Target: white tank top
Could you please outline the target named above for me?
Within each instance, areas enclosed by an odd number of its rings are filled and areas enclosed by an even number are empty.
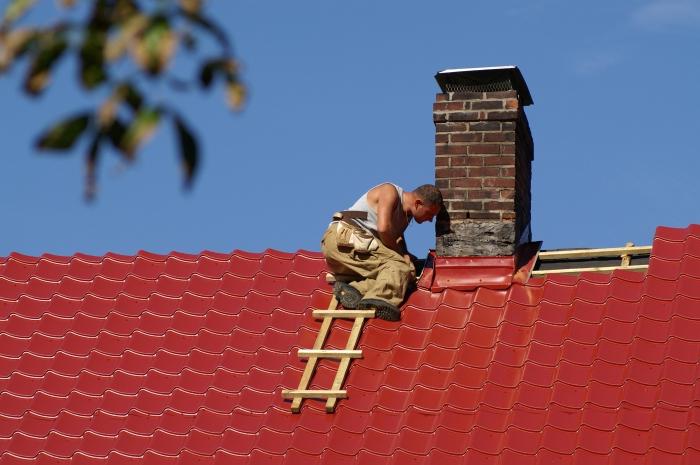
[[[367,200],[367,196],[368,192],[364,193],[348,210],[355,211],[360,211],[367,212],[367,220],[361,220],[357,219],[353,221],[376,234],[378,229],[377,220],[377,211],[371,206],[370,206]],[[387,183],[393,185],[399,196],[400,202],[396,208],[403,210],[403,194],[404,190],[399,186],[392,183]]]

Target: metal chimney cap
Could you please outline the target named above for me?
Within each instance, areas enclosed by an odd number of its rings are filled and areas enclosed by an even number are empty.
[[[517,66],[504,66],[500,67],[465,68],[444,70],[437,73],[435,78],[443,92],[488,92],[516,90],[523,106],[532,105],[533,101],[526,83],[520,71]]]

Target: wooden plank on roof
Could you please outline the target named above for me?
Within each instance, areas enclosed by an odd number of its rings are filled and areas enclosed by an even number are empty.
[[[320,309],[318,310],[314,310],[312,313],[315,318],[333,317],[334,318],[351,318],[353,319],[359,317],[372,318],[375,316],[376,310],[332,310]]]
[[[643,255],[651,253],[651,246],[633,246],[631,247],[605,248],[591,249],[562,250],[554,251],[544,251],[540,252],[538,258],[542,261],[573,259],[580,259],[602,257],[613,257],[625,255]]]
[[[632,258],[631,254],[627,253],[628,254],[623,254],[621,257],[621,266],[624,267],[629,267],[631,263],[631,258]],[[629,242],[624,246],[628,248],[634,246],[634,244],[630,242]]]
[[[597,267],[579,268],[556,269],[550,270],[535,270],[530,274],[533,276],[540,276],[552,274],[577,274],[585,272],[609,272],[620,269],[629,270],[644,270],[648,268],[648,265],[631,265],[626,267],[618,266]]]
[[[321,358],[333,359],[356,358],[362,358],[362,350],[341,350],[321,349],[317,350],[311,349],[299,349],[298,354],[299,358],[308,358],[312,357]]]
[[[347,390],[305,390],[297,389],[295,390],[282,390],[282,397],[286,399],[292,399],[300,401],[305,398],[328,399],[347,398]]]

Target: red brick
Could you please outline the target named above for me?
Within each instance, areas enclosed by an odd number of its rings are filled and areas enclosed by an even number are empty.
[[[500,214],[497,212],[493,212],[481,211],[479,212],[470,212],[469,214],[469,218],[474,219],[500,219]]]
[[[441,102],[448,101],[449,99],[449,95],[446,93],[439,93],[437,94],[436,95],[436,100],[437,102]]]
[[[501,100],[482,100],[484,101],[473,102],[471,108],[474,110],[490,110],[499,109],[499,110],[504,108],[504,102]]]
[[[482,185],[482,178],[462,178],[460,179],[455,179],[451,180],[451,187],[456,188],[480,188]]]
[[[445,201],[452,200],[463,200],[467,198],[465,190],[458,189],[444,188],[446,189],[441,188],[441,192]]]
[[[486,92],[484,98],[487,99],[500,99],[517,98],[517,92],[514,90],[507,90],[509,91],[504,91]]]
[[[483,138],[486,134],[479,132],[467,132],[465,133],[453,133],[449,134],[449,138],[451,142],[481,142]]]
[[[467,157],[466,164],[468,166],[472,166],[479,167],[484,165],[484,157],[479,155],[470,155]]]
[[[449,134],[448,134],[442,133],[444,134],[436,134],[435,137],[435,143],[445,143],[449,142]]]
[[[475,154],[500,154],[501,144],[475,144],[469,146],[469,150],[468,152],[470,155]]]
[[[515,110],[505,110],[503,111],[492,111],[484,112],[482,111],[480,115],[482,119],[487,120],[516,120],[518,117],[518,112]]]
[[[450,161],[450,157],[445,157],[441,156],[435,158],[435,166],[438,167],[445,167],[449,166]]]
[[[463,112],[459,112],[447,113],[447,120],[457,122],[470,121],[478,121],[480,118],[479,112],[467,111]]]
[[[504,168],[500,168],[499,175],[502,177],[515,177],[515,167],[502,167]]]
[[[515,144],[503,144],[502,147],[502,154],[507,154],[514,155],[515,153]]]
[[[507,99],[505,102],[505,108],[508,109],[517,109],[518,107],[518,100],[516,99]]]
[[[515,131],[504,131],[506,132],[484,133],[483,136],[483,142],[515,142]]]
[[[454,102],[449,101],[447,102],[437,102],[433,104],[433,111],[436,112],[459,110],[464,109],[464,102],[458,102],[460,101]]]
[[[467,129],[467,123],[461,123],[449,122],[447,123],[436,123],[436,132],[440,133],[441,132],[465,132]]]
[[[497,167],[475,167],[473,168],[468,168],[467,176],[472,177],[498,177],[501,169]]]
[[[463,220],[469,218],[469,215],[467,211],[453,211],[455,212],[450,212],[450,220],[454,221],[455,220]]]
[[[484,92],[456,92],[451,94],[451,100],[484,100]]]
[[[508,188],[515,189],[515,178],[502,178],[498,177],[496,178],[485,178],[481,181],[484,187],[491,187]]]
[[[515,157],[512,155],[496,156],[490,156],[484,157],[484,166],[504,165],[509,166],[514,166],[515,162]]]
[[[448,210],[451,212],[457,210],[483,210],[483,203],[474,201],[453,201],[449,203]]]
[[[467,145],[441,144],[435,146],[435,155],[467,155]]]
[[[467,191],[467,198],[471,200],[476,199],[499,199],[500,195],[499,191],[495,190],[487,189],[474,189]]]
[[[495,121],[481,121],[479,122],[475,122],[469,123],[469,129],[472,131],[500,131],[502,128],[502,123]]]
[[[501,219],[505,219],[514,220],[516,219],[516,215],[514,211],[505,211],[501,212]]]
[[[466,155],[468,151],[468,145],[463,145],[451,144],[447,146],[447,153],[451,155]]]
[[[445,113],[433,113],[433,122],[436,123],[441,123],[447,121],[447,114]]]
[[[466,166],[467,164],[467,156],[454,156],[450,157],[450,166],[456,167],[459,166]]]
[[[442,190],[449,188],[449,180],[445,179],[436,179],[435,182],[435,186]]]
[[[514,200],[506,200],[502,201],[498,201],[490,201],[484,202],[484,209],[489,210],[513,210],[514,206]]]
[[[458,178],[466,176],[466,168],[436,168],[435,173],[435,178]]]
[[[503,200],[513,200],[515,196],[515,190],[511,189],[504,189],[500,191],[500,199]]]

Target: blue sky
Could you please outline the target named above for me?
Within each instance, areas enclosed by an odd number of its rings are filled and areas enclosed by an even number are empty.
[[[208,1],[208,8],[230,32],[251,95],[244,113],[234,115],[225,107],[221,93],[186,96],[178,101],[202,139],[204,162],[192,192],[183,193],[175,148],[169,128],[162,128],[145,148],[136,163],[125,167],[113,153],[100,165],[98,198],[92,205],[83,202],[83,147],[67,155],[37,154],[32,148],[33,135],[50,123],[97,100],[76,87],[74,62],[64,62],[46,96],[31,100],[19,92],[23,66],[0,78],[0,135],[4,152],[3,179],[1,183],[0,256],[15,251],[31,255],[151,251],[157,252],[246,251],[316,249],[331,212],[349,206],[365,189],[388,179],[408,188],[433,181],[434,133],[431,106],[438,88],[433,74],[445,68],[519,65],[535,102],[527,111],[535,142],[533,185],[533,236],[548,248],[621,246],[627,241],[649,245],[657,225],[680,226],[698,222],[700,158],[695,137],[700,131],[700,65],[696,46],[700,41],[700,0],[631,0],[626,2],[537,0],[411,2],[401,1]],[[407,242],[415,254],[423,257],[434,244],[433,226],[413,225],[407,233]],[[54,11],[53,2],[42,0],[40,10],[27,20],[41,20]]]

